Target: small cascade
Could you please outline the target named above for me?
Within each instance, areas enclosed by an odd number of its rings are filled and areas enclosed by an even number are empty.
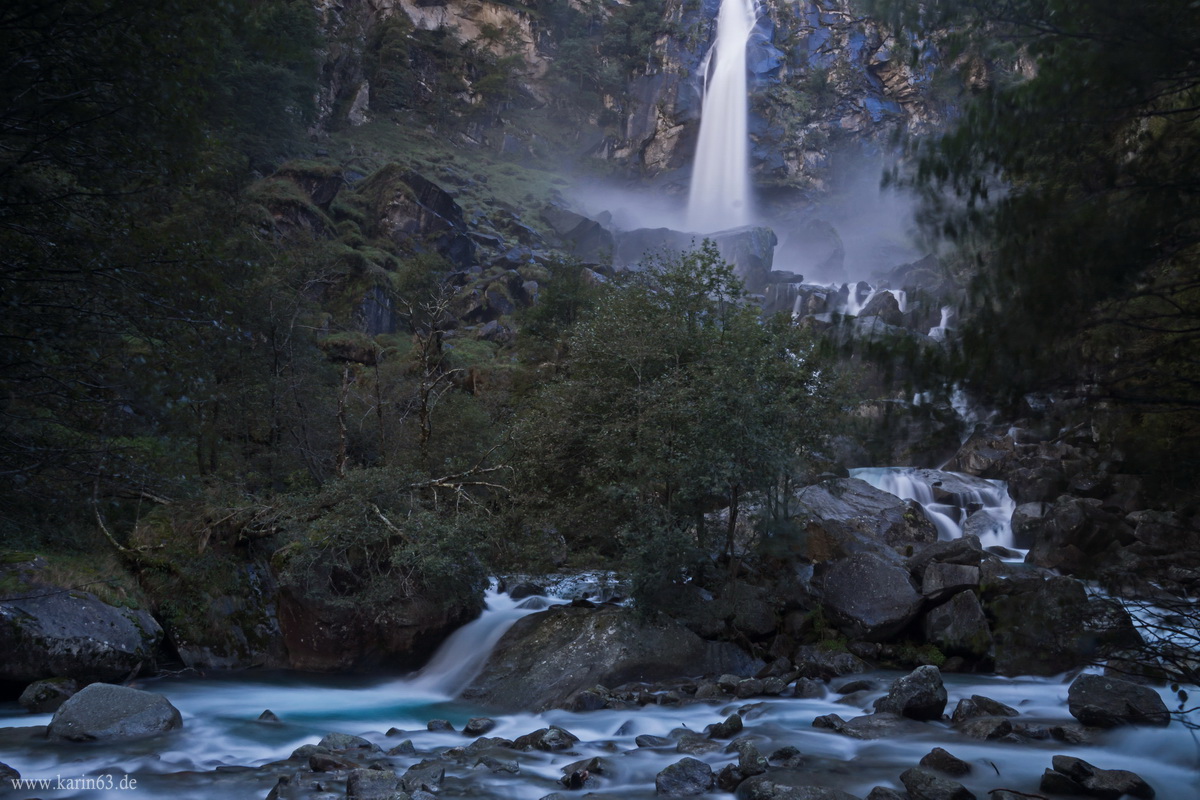
[[[941,317],[938,325],[930,329],[928,336],[937,341],[942,341],[946,339],[946,334],[950,327],[950,323],[952,315],[952,308],[944,305],[941,309]]]
[[[749,149],[746,52],[748,40],[756,22],[756,14],[753,0],[722,0],[718,15],[716,40],[703,66],[707,78],[702,109],[700,131],[693,169],[688,208],[688,228],[699,233],[708,233],[748,225],[752,219],[752,204],[748,153]]]
[[[478,618],[458,629],[444,642],[424,668],[415,676],[407,681],[409,689],[418,692],[455,697],[477,677],[490,654],[505,632],[522,617],[547,608],[551,602],[548,598],[537,596],[516,600],[498,590],[498,583],[494,580],[485,594],[485,610]]]
[[[875,297],[881,293],[891,294],[896,300],[901,313],[907,313],[907,293],[901,289],[876,289],[872,287],[866,291],[851,289],[845,308],[843,312],[846,316],[859,316]]]
[[[984,547],[996,545],[1014,550],[1011,526],[1011,518],[1015,505],[1003,481],[981,479],[970,475],[938,470],[888,467],[850,470],[850,475],[905,500],[913,500],[920,504],[943,540],[955,539],[967,534],[976,535]]]

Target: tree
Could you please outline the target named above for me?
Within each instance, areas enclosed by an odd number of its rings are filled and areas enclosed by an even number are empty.
[[[521,451],[518,485],[527,506],[547,526],[570,533],[570,545],[614,553],[623,550],[634,569],[636,596],[648,605],[664,598],[664,591],[719,555],[734,565],[747,498],[762,498],[791,476],[805,447],[816,439],[830,397],[810,343],[785,317],[762,324],[755,309],[744,302],[741,285],[709,241],[700,248],[674,258],[656,261],[604,290],[568,336],[563,375],[533,398],[513,437]],[[708,515],[724,508],[724,529],[717,535],[709,529]]]
[[[1200,8],[1186,0],[1157,0],[1132,6],[1109,0],[967,0],[930,3],[876,2],[903,39],[940,43],[944,64],[966,57],[989,66],[990,82],[962,100],[962,112],[951,130],[939,137],[911,143],[908,166],[897,177],[925,192],[927,230],[948,243],[971,289],[958,370],[982,394],[1011,401],[1030,391],[1049,391],[1085,399],[1112,412],[1112,437],[1140,443],[1130,454],[1148,454],[1131,466],[1185,482],[1194,481],[1200,448],[1200,180]]]

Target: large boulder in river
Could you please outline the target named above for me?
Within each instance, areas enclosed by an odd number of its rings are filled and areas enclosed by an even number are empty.
[[[911,673],[894,681],[885,697],[879,699],[874,703],[877,712],[890,713],[917,720],[939,720],[947,704],[948,696],[938,667],[927,665],[919,667]]]
[[[808,518],[807,537],[808,557],[815,562],[835,559],[858,553],[875,553],[897,561],[896,548],[904,549],[938,541],[936,529],[916,503],[903,500],[854,477],[827,480],[805,488],[797,494],[800,512]]]
[[[923,604],[923,599],[903,565],[874,553],[860,553],[849,557],[816,565],[812,582],[826,613],[838,628],[852,637],[873,641],[883,641],[898,633],[916,617]]]
[[[1165,726],[1170,723],[1170,714],[1163,700],[1154,689],[1125,680],[1096,674],[1083,674],[1075,679],[1068,690],[1068,708],[1071,714],[1084,724],[1108,728],[1131,724]]]
[[[54,715],[46,733],[51,740],[82,741],[142,738],[181,728],[183,724],[179,711],[163,696],[122,686],[100,683],[95,683],[88,686],[67,700]]]
[[[162,629],[150,614],[144,611],[111,606],[90,593],[31,584],[25,592],[0,602],[0,668],[0,680],[25,683],[44,678],[63,677],[87,681],[124,679],[135,674],[152,659],[163,636]]]
[[[923,628],[926,640],[934,644],[946,655],[956,655],[974,659],[983,659],[991,652],[993,641],[986,616],[976,594],[970,591],[964,591],[955,595],[947,602],[928,611],[923,619]]]
[[[680,677],[732,673],[746,675],[756,673],[763,665],[732,644],[707,642],[671,619],[642,620],[631,609],[604,607],[598,609],[560,606],[522,618],[504,635],[489,658],[480,676],[462,693],[465,700],[497,708],[539,711],[564,705],[575,693],[598,685],[614,686],[633,681],[656,681]]]

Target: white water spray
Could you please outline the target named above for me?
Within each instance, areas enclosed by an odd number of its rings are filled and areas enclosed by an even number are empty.
[[[702,110],[699,138],[693,169],[688,208],[688,227],[696,232],[707,233],[751,224],[752,206],[749,172],[747,117],[748,113],[746,54],[748,40],[757,19],[753,0],[722,0],[718,16],[716,40],[703,65],[707,78]]]

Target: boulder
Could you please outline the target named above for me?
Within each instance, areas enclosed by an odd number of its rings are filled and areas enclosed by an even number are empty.
[[[55,711],[70,697],[77,693],[80,687],[77,681],[67,678],[53,678],[33,682],[25,688],[19,698],[19,704],[31,713],[49,713]]]
[[[389,770],[361,769],[354,769],[349,772],[346,781],[346,800],[393,800],[398,794],[400,787],[400,778]]]
[[[978,587],[980,582],[980,570],[978,566],[970,566],[940,562],[934,562],[927,565],[921,580],[921,592],[931,602],[937,603],[957,593]]]
[[[828,680],[837,677],[865,672],[869,668],[865,661],[850,653],[842,651],[832,651],[822,647],[810,645],[803,645],[795,649],[791,659],[800,676],[800,681],[809,681],[805,686],[805,690],[818,690],[818,694],[811,696],[820,697],[825,695],[824,684],[814,684],[810,679]]]
[[[937,532],[920,507],[854,478],[836,478],[807,487],[797,494],[799,509],[808,519],[807,542],[809,559],[818,562],[870,551],[894,559],[896,548],[906,548],[937,541]]]
[[[551,752],[569,749],[580,740],[575,735],[564,729],[556,726],[552,726],[529,733],[517,738],[513,743],[513,749],[520,750],[538,750]]]
[[[703,794],[709,791],[714,785],[714,777],[711,767],[704,762],[688,757],[668,766],[658,773],[655,779],[656,794],[667,797],[688,797]]]
[[[875,641],[883,641],[898,633],[915,619],[923,604],[923,600],[904,566],[897,561],[887,559],[875,553],[860,553],[849,557],[816,565],[812,583],[830,620],[841,630],[852,637]]]
[[[753,675],[763,665],[732,644],[705,641],[669,618],[641,620],[630,609],[606,607],[595,609],[559,606],[523,618],[505,633],[479,675],[462,695],[464,699],[491,707],[537,711],[564,705],[574,693],[597,685],[614,686],[633,681],[656,681],[688,676],[713,675],[729,672]]]
[[[25,683],[51,677],[62,677],[85,681],[116,681],[132,677],[153,659],[163,635],[162,629],[150,614],[144,611],[111,606],[90,593],[40,585],[28,587],[28,591],[0,602],[0,651],[6,655],[0,661],[0,680]]]
[[[918,720],[931,720],[940,719],[947,703],[947,693],[937,667],[927,665],[918,668],[908,675],[894,681],[887,695],[876,701],[875,707],[878,712],[891,713]]]
[[[97,740],[132,739],[156,735],[181,728],[183,724],[179,711],[162,695],[110,684],[95,683],[86,687],[70,698],[56,711],[47,730],[47,736],[52,740],[79,742]]]
[[[1041,782],[1041,790],[1055,793],[1080,794],[1111,800],[1127,797],[1150,799],[1155,797],[1155,790],[1135,773],[1125,770],[1103,770],[1079,758],[1063,755],[1055,755],[1052,760],[1053,768],[1046,770]]]
[[[542,210],[541,215],[554,231],[568,246],[569,252],[583,263],[598,264],[606,264],[611,262],[614,250],[614,235],[599,222],[558,205],[550,205]]]
[[[812,723],[814,728],[827,729],[852,738],[863,740],[871,740],[893,738],[898,739],[922,734],[927,729],[920,723],[893,713],[882,712],[867,715],[863,715],[846,720],[835,714],[830,714],[816,717]]]
[[[908,769],[900,775],[900,779],[912,800],[976,800],[976,796],[959,783],[939,776],[931,770],[921,766]]]
[[[1042,525],[1036,528],[1034,541],[1026,560],[1044,567],[1074,574],[1091,575],[1103,564],[1111,560],[1120,547],[1134,541],[1134,535],[1121,514],[1112,513],[1105,509],[1101,500],[1063,495],[1046,511]]]
[[[993,640],[983,608],[974,592],[965,591],[954,595],[949,601],[928,611],[922,622],[925,638],[948,656],[959,655],[965,658],[984,659],[992,650]]]
[[[763,291],[771,276],[773,263],[774,250],[778,240],[773,230],[765,227],[748,226],[715,233],[710,236],[717,246],[721,258],[733,266],[735,274],[742,280],[748,292],[757,294]]]
[[[1131,631],[1124,623],[1114,624],[1115,611],[1108,602],[1100,598],[1089,598],[1082,583],[1071,578],[1056,576],[1043,580],[1035,577],[997,582],[985,589],[984,608],[992,622],[996,672],[1003,675],[1054,675],[1089,663],[1111,646],[1129,646]]]
[[[955,777],[960,777],[970,773],[971,767],[969,763],[958,758],[942,748],[936,747],[919,761],[919,765]]]
[[[1159,694],[1151,688],[1113,677],[1093,674],[1084,674],[1077,677],[1070,687],[1068,693],[1068,709],[1073,716],[1085,725],[1108,728],[1129,725],[1167,726],[1170,721],[1170,714]]]
[[[988,716],[1003,716],[1014,717],[1019,715],[1018,710],[985,696],[973,695],[968,698],[960,699],[953,712],[952,719],[955,723],[974,718]]]

